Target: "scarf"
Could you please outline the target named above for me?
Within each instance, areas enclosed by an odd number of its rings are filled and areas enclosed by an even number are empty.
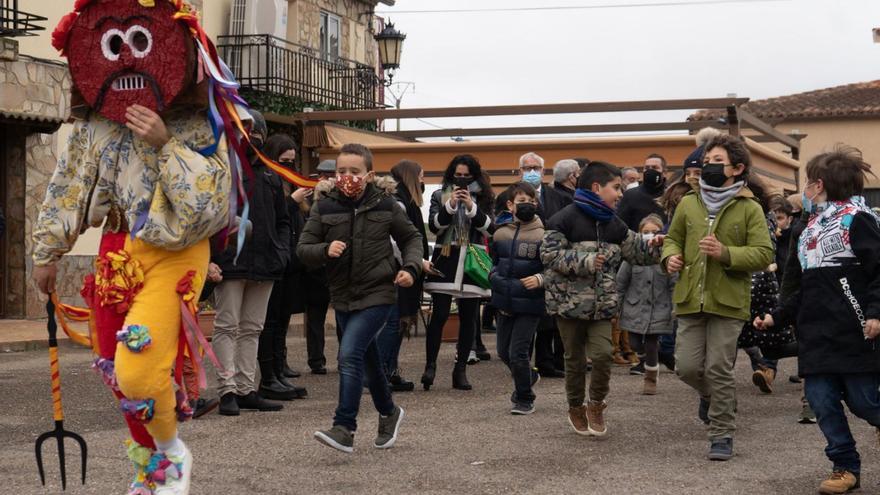
[[[495,223],[496,227],[500,227],[500,226],[514,222],[514,216],[508,211],[502,211],[496,218]]]
[[[441,255],[447,257],[452,254],[452,247],[456,245],[464,247],[470,243],[470,233],[471,225],[470,218],[467,217],[467,209],[463,204],[459,204],[452,216],[452,225],[442,233]],[[441,197],[441,207],[444,208],[447,201],[452,197],[454,190],[453,186],[447,186],[443,191]],[[477,194],[482,190],[478,183],[475,181],[469,185],[468,189],[474,202],[477,202]]]
[[[604,203],[598,195],[591,191],[578,188],[575,192],[574,197],[574,202],[580,210],[597,221],[603,223],[610,221],[615,216],[615,211]]]
[[[745,185],[745,181],[736,181],[733,185],[725,187],[713,187],[708,185],[701,179],[700,181],[701,197],[710,215],[716,215],[726,203],[736,196]]]

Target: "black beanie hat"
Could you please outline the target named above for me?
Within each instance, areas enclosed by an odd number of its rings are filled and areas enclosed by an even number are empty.
[[[699,146],[693,150],[683,162],[683,169],[694,168],[702,168],[704,155],[705,151],[703,146]]]

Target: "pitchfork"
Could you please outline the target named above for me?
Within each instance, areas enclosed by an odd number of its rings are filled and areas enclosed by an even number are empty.
[[[55,429],[40,435],[36,441],[35,451],[41,483],[45,486],[45,475],[41,450],[43,443],[53,437],[57,440],[62,489],[66,491],[66,471],[64,438],[71,438],[79,444],[82,455],[81,467],[82,471],[82,483],[85,484],[87,459],[87,446],[84,440],[80,435],[64,429],[63,423],[64,415],[62,406],[60,377],[58,357],[57,326],[55,318],[55,305],[51,297],[46,306],[48,314],[49,349],[52,383],[52,390],[54,410]]]

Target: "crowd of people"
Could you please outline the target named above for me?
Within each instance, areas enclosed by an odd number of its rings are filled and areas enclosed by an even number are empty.
[[[708,426],[709,460],[732,459],[736,412],[734,366],[739,348],[750,357],[755,387],[772,394],[778,359],[798,356],[799,374],[788,379],[806,384],[799,422],[817,423],[827,439],[833,472],[820,486],[821,493],[843,493],[859,486],[860,461],[841,406],[844,401],[853,413],[880,428],[880,373],[874,339],[880,332],[876,252],[880,247],[879,219],[860,197],[868,167],[855,150],[844,148],[815,157],[807,166],[807,190],[787,198],[770,190],[755,174],[748,148],[741,139],[708,129],[697,136],[697,146],[676,175],[659,153],[647,156],[641,170],[581,158],[561,160],[553,168],[553,185],[545,184],[545,159],[532,152],[519,158],[519,180],[496,196],[489,175],[474,155],[454,156],[443,174],[441,187],[430,196],[429,216],[423,219],[424,172],[418,163],[406,160],[393,166],[390,177],[376,175],[368,147],[346,144],[337,159],[320,164],[321,183],[315,190],[294,188],[256,167],[251,233],[235,264],[233,248],[213,255],[210,269],[217,312],[214,346],[225,370],[218,374],[220,414],[237,415],[239,409],[280,410],[282,401],[307,397],[287,362],[286,331],[292,313],[306,313],[308,363],[313,374],[326,374],[322,335],[328,304],[335,309],[339,347],[339,402],[331,428],[314,433],[318,441],[345,452],[352,452],[361,395],[366,386],[381,417],[374,447],[387,449],[395,444],[404,412],[391,393],[412,391],[416,384],[404,378],[396,360],[404,337],[417,326],[427,292],[431,301],[425,341],[425,366],[420,381],[426,392],[435,385],[442,332],[455,303],[459,318],[452,388],[471,391],[467,365],[491,358],[480,333],[497,331],[497,355],[512,375],[511,415],[528,415],[535,411],[535,383],[541,378],[564,378],[570,427],[578,435],[603,436],[609,432],[605,419],[612,365],[629,365],[630,374],[643,376],[642,394],[657,395],[661,364],[673,371],[698,395],[697,416]],[[265,153],[286,166],[295,167],[295,142],[285,135],[265,139]],[[196,416],[216,406],[217,400],[197,400]],[[253,139],[262,143],[266,131],[257,118]],[[490,267],[474,268],[479,259],[491,259]],[[430,251],[428,231],[437,239]],[[258,363],[261,379],[254,383]]]

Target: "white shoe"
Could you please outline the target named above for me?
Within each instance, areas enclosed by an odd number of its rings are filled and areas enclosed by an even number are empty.
[[[189,449],[184,445],[184,454],[182,458],[178,459],[169,458],[175,465],[178,472],[178,477],[171,476],[167,476],[163,484],[156,481],[156,487],[154,490],[154,495],[188,495],[190,486],[193,457]]]
[[[480,359],[476,356],[476,352],[472,350],[469,354],[467,362],[469,364],[475,364],[480,362]]]

